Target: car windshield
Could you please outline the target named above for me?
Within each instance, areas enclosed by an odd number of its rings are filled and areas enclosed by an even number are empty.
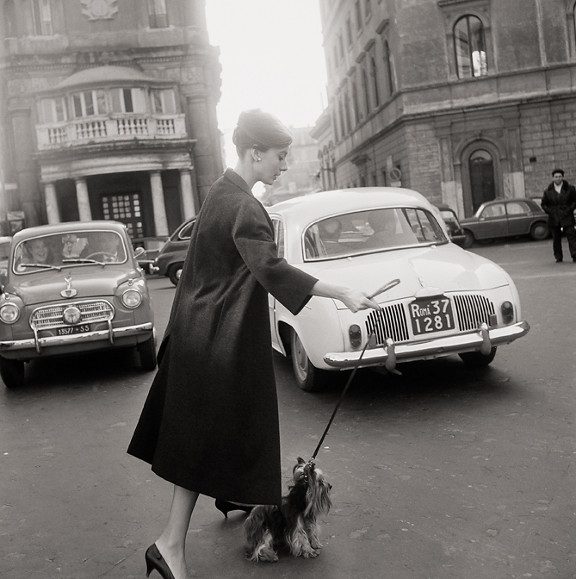
[[[54,269],[59,270],[65,267],[84,265],[100,265],[124,263],[128,257],[123,239],[116,231],[108,230],[79,230],[65,233],[56,233],[29,238],[19,243],[14,250],[13,272],[19,274],[26,274],[48,269]]]
[[[375,209],[330,217],[314,224],[307,229],[303,238],[305,260],[328,259],[387,250],[409,246],[428,245],[448,242],[439,224],[431,213],[424,209],[403,207],[397,208]]]

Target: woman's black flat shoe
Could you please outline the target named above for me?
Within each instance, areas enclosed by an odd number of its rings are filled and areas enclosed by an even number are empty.
[[[145,557],[147,570],[146,574],[147,578],[154,569],[161,575],[163,579],[175,579],[169,567],[154,543],[146,550]]]
[[[216,499],[215,504],[216,508],[220,510],[224,515],[227,519],[228,511],[239,510],[243,511],[248,514],[253,510],[253,506],[241,505],[224,500]]]

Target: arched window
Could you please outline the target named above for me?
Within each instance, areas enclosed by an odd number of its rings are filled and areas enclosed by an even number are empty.
[[[390,95],[394,94],[395,90],[394,78],[393,77],[392,60],[391,53],[388,41],[384,39],[383,44],[383,53],[385,73],[386,81],[387,81],[388,93]]]
[[[14,2],[13,0],[5,0],[3,5],[4,25],[5,38],[12,38],[17,36],[17,25],[15,9]]]
[[[454,47],[457,73],[459,78],[466,78],[483,76],[487,74],[486,44],[485,40],[484,27],[481,20],[477,17],[472,15],[466,15],[458,20],[454,27]]]

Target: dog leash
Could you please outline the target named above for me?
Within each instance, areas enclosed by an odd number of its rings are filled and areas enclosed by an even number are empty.
[[[372,330],[369,334],[365,345],[361,352],[360,356],[351,373],[345,385],[334,409],[327,425],[308,463],[312,465],[321,447],[330,428],[338,410],[355,375],[360,365],[366,350],[372,339],[375,335],[375,330]],[[391,289],[400,283],[400,279],[396,279],[392,280],[380,288],[375,292],[368,296],[371,299]]]

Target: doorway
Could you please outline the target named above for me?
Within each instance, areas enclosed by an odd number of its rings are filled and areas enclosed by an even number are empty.
[[[474,213],[482,203],[492,200],[496,198],[496,184],[494,168],[494,162],[491,154],[486,149],[478,149],[471,154],[469,158],[469,167],[470,183],[472,203],[472,209]]]
[[[140,238],[144,236],[144,228],[142,214],[141,194],[138,191],[133,193],[126,193],[105,195],[101,198],[103,218],[107,220],[114,220],[119,221],[125,224],[131,239]]]

